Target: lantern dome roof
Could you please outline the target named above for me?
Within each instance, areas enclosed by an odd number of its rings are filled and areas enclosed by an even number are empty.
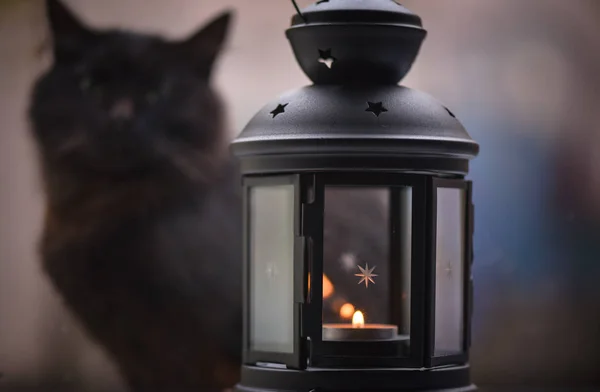
[[[292,25],[286,33],[300,67],[315,84],[282,95],[265,106],[255,115],[232,145],[232,150],[241,160],[243,174],[329,170],[373,170],[423,172],[435,172],[441,175],[467,175],[468,161],[478,155],[479,147],[450,110],[429,95],[397,84],[408,73],[419,51],[426,33],[418,16],[392,0],[321,0],[292,17]]]
[[[470,159],[477,155],[479,148],[450,110],[428,94],[402,86],[360,86],[352,85],[338,86],[329,85],[325,86],[310,86],[285,93],[262,108],[247,125],[241,134],[233,143],[233,150],[238,157],[278,155],[284,157],[319,155],[323,157],[357,156],[423,158]]]

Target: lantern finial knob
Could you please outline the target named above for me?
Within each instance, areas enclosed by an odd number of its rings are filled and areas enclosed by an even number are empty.
[[[287,30],[287,35],[299,64],[307,76],[316,84],[358,84],[362,83],[397,84],[409,71],[419,51],[426,33],[422,25],[421,18],[393,0],[320,0],[306,8],[292,18],[292,26]]]

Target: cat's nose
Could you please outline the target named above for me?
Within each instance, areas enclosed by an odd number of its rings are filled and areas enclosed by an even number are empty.
[[[116,101],[112,106],[109,113],[112,119],[116,119],[125,120],[129,119],[133,116],[134,110],[134,105],[131,99],[124,98]]]

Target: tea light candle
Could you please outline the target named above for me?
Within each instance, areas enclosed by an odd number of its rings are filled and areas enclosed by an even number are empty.
[[[367,341],[390,340],[395,339],[398,334],[398,328],[396,325],[380,324],[366,324],[363,315],[361,311],[356,311],[352,318],[352,324],[323,324],[323,340],[350,341]]]

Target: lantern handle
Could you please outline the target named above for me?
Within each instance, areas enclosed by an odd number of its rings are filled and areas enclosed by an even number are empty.
[[[300,10],[300,9],[297,4],[296,0],[291,0],[294,7],[299,16],[300,16],[305,23],[307,23],[307,21],[305,17]]]

